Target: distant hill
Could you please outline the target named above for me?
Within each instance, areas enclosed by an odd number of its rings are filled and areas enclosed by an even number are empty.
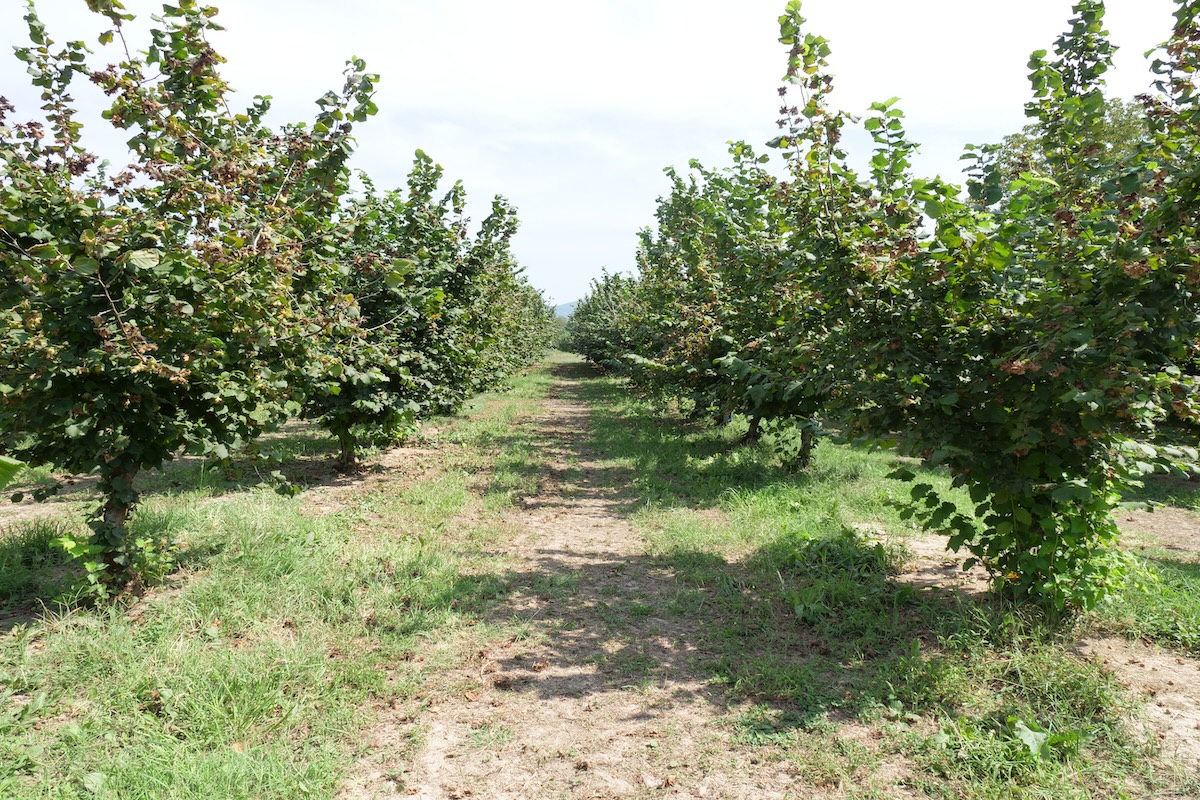
[[[568,318],[574,310],[578,303],[577,301],[559,305],[554,308],[556,316],[563,318]]]

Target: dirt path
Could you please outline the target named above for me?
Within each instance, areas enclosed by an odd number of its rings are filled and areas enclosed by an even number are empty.
[[[796,797],[798,789],[785,764],[757,764],[754,754],[729,747],[728,707],[720,690],[707,685],[693,664],[701,621],[691,617],[662,615],[677,588],[672,575],[646,553],[645,542],[624,517],[630,498],[621,494],[622,475],[587,452],[588,412],[567,378],[560,378],[536,417],[526,422],[548,464],[539,492],[508,518],[514,532],[495,553],[514,566],[516,590],[496,613],[497,619],[528,619],[529,635],[482,651],[455,673],[438,678],[445,688],[434,710],[415,722],[393,719],[376,732],[371,749],[343,798],[417,797],[432,800],[463,798],[737,797]],[[388,763],[387,748],[409,735],[415,723],[425,740],[403,781],[394,780],[399,764]]]

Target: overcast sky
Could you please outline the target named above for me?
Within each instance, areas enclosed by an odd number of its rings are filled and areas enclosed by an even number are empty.
[[[726,141],[743,139],[757,146],[776,135],[777,93],[787,54],[776,38],[784,0],[592,0],[226,0],[217,19],[228,28],[214,43],[228,61],[223,73],[243,95],[272,94],[274,123],[311,119],[316,97],[340,85],[344,61],[355,54],[381,75],[378,115],[359,127],[355,167],[365,170],[380,187],[402,186],[416,148],[421,148],[465,184],[476,219],[487,213],[491,195],[502,193],[519,207],[522,226],[513,246],[531,281],[556,303],[578,299],[601,269],[632,270],[637,230],[652,223],[655,201],[669,186],[661,169],[697,158],[712,167],[726,164]],[[1028,53],[1051,46],[1070,16],[1070,0],[806,0],[808,29],[831,39],[836,104],[852,112],[864,111],[872,101],[899,95],[912,138],[924,146],[915,161],[917,173],[958,177],[962,144],[994,142],[1023,126]],[[1147,88],[1150,78],[1142,54],[1169,35],[1173,6],[1170,0],[1110,0],[1107,22],[1119,55],[1109,94],[1127,98]],[[40,0],[38,7],[53,39],[94,39],[103,27],[81,0]],[[20,61],[0,53],[0,93],[16,103],[20,119],[38,106]],[[0,0],[0,44],[24,45],[24,1]],[[118,141],[98,119],[84,134],[106,156]],[[160,8],[157,3],[125,0],[128,10],[144,17]]]

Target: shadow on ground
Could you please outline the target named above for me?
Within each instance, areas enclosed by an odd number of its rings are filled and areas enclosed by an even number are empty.
[[[782,536],[735,563],[705,549],[683,548],[636,556],[593,542],[535,549],[521,570],[478,577],[499,591],[476,612],[496,624],[532,619],[552,630],[543,644],[497,661],[494,686],[543,700],[619,690],[657,687],[678,693],[677,700],[703,699],[723,709],[740,700],[769,704],[778,714],[756,726],[813,727],[828,717],[849,717],[898,708],[917,713],[952,705],[958,693],[956,656],[938,646],[974,619],[984,628],[1003,628],[1004,609],[949,591],[916,587],[893,579],[903,558],[848,529],[824,540]],[[589,380],[597,373],[585,364],[563,364],[554,369],[560,382],[551,398],[575,402],[555,411],[553,422],[493,443],[497,446],[530,441],[557,466],[527,465],[526,471],[545,490],[523,498],[523,509],[553,525],[558,514],[574,512],[574,524],[613,515],[623,521],[644,508],[716,507],[730,487],[759,487],[778,482],[804,488],[821,475],[789,474],[761,459],[744,458],[724,440],[688,435],[702,429],[682,421],[641,415],[597,422],[589,417],[588,406],[611,398],[613,387]]]
[[[364,476],[384,469],[367,461],[358,469],[340,470],[335,459],[339,447],[334,439],[315,424],[307,421],[293,421],[278,432],[266,435],[256,443],[253,451],[220,461],[200,456],[182,454],[156,469],[144,470],[137,478],[137,488],[143,500],[198,491],[207,496],[222,496],[264,486],[293,487],[300,490],[328,486],[348,486],[360,482]],[[98,503],[97,477],[93,475],[61,475],[59,492],[42,502],[48,506],[83,503]],[[8,495],[18,494],[29,496],[36,488],[52,486],[53,480],[19,481],[9,487]],[[0,505],[0,526],[6,524],[4,510],[13,506]],[[28,508],[32,500],[24,500],[23,505]]]
[[[709,703],[724,708],[738,699],[767,703],[786,713],[790,724],[806,728],[831,715],[853,716],[899,705],[916,713],[942,708],[955,691],[953,656],[928,648],[940,636],[953,634],[967,601],[953,594],[920,589],[881,577],[866,584],[856,572],[827,573],[815,581],[798,575],[768,576],[765,567],[780,555],[769,551],[755,554],[759,569],[749,569],[703,551],[682,551],[663,556],[595,558],[597,554],[543,550],[530,570],[479,577],[505,594],[479,610],[486,619],[501,623],[534,618],[554,630],[546,642],[532,651],[500,661],[495,685],[544,700],[682,682],[679,699],[692,699],[698,691]]]

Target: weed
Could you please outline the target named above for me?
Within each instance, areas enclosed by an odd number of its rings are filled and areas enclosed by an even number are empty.
[[[472,729],[469,738],[470,742],[473,747],[484,749],[499,748],[510,742],[514,739],[514,734],[510,729],[502,725],[484,723]]]
[[[1101,625],[1138,637],[1143,637],[1200,657],[1200,563],[1184,560],[1168,553],[1155,553],[1137,560],[1138,569],[1130,586],[1112,597],[1097,610],[1096,617]]]

